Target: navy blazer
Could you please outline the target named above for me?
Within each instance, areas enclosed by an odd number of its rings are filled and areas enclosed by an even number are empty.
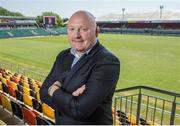
[[[42,102],[45,102],[56,110],[56,124],[79,124],[77,125],[85,124],[89,125],[94,124],[108,124],[112,125],[112,98],[119,76],[120,67],[120,63],[118,59],[98,42],[97,42],[90,52],[81,57],[79,61],[71,69],[71,65],[73,61],[74,57],[70,52],[70,48],[61,52],[57,57],[53,67],[51,71],[45,80],[40,90],[40,94]],[[57,80],[62,83],[62,87],[54,92],[53,96],[51,98],[48,94],[48,88]],[[72,95],[73,92],[84,84],[86,85],[86,88],[82,95],[76,97]]]

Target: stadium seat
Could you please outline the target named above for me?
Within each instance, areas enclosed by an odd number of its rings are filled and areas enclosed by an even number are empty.
[[[150,125],[157,126],[158,124],[151,120],[150,120],[146,122]]]
[[[3,78],[2,76],[1,82],[6,85],[7,85],[7,83],[6,78]]]
[[[17,83],[18,91],[23,92],[23,86],[20,85],[18,84]]]
[[[3,94],[1,94],[1,99],[3,108],[4,108],[10,112],[12,112],[12,110],[11,103],[9,98]]]
[[[42,108],[43,114],[53,120],[55,120],[55,113],[54,109],[53,109],[49,106],[47,104],[43,103],[42,106]]]
[[[15,90],[16,94],[17,101],[18,100],[22,102],[23,102],[23,97],[22,92]]]
[[[118,110],[117,113],[118,113],[119,121],[123,123],[128,121],[126,120],[128,119],[125,113],[121,111]]]
[[[25,94],[29,96],[30,96],[30,89],[26,87],[23,87],[23,94]]]
[[[22,110],[23,117],[24,123],[26,123],[30,125],[36,125],[36,116],[32,111],[25,107],[23,107]]]
[[[31,90],[30,91],[30,95],[36,99],[37,99],[37,93],[35,91]]]
[[[38,92],[40,90],[38,86],[39,85],[33,84],[35,91]]]
[[[17,115],[16,116],[21,119],[23,118],[22,112],[21,108],[22,110],[22,105],[19,103],[15,101],[11,100],[11,103],[13,115]]]
[[[126,119],[130,122],[131,122],[132,125],[136,125],[136,116],[130,113],[127,113],[127,118],[129,119]]]
[[[0,70],[0,81],[2,78],[2,74]]]
[[[146,120],[142,118],[140,118],[140,124],[143,125],[151,125],[149,124],[148,124]]]
[[[16,93],[14,88],[10,86],[8,86],[8,91],[11,96],[15,98],[16,98]]]
[[[32,84],[29,84],[29,88],[33,91],[35,91],[35,90]]]
[[[9,79],[6,80],[7,84],[7,85],[11,85],[11,80]]]
[[[25,105],[29,105],[28,106],[33,108],[32,97],[28,95],[24,94],[23,95],[23,100]]]
[[[18,90],[18,87],[16,83],[15,82],[11,82],[11,87],[12,87],[16,90]]]
[[[9,94],[9,90],[7,85],[3,83],[2,86],[3,92]]]
[[[2,82],[0,80],[0,90],[3,91]]]
[[[19,83],[20,79],[19,77],[14,77],[14,81],[15,83]]]
[[[36,116],[37,125],[55,125],[53,123],[46,119],[40,116]]]
[[[40,98],[40,94],[39,90],[36,94],[37,95],[37,99],[40,103],[41,102]]]
[[[37,101],[37,100],[33,98],[32,100],[33,106],[34,109],[42,113],[42,107],[41,103]]]
[[[23,85],[24,88],[25,86],[28,90],[30,87],[27,81],[26,83],[24,80]]]

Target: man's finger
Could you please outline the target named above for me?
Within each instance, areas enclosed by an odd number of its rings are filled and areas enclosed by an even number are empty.
[[[85,89],[85,85],[83,85],[71,94],[74,96],[78,96],[83,93]]]

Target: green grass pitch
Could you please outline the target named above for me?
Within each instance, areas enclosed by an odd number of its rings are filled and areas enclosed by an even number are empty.
[[[120,59],[121,63],[121,70],[120,79],[117,88],[121,88],[138,85],[146,85],[179,92],[180,90],[179,86],[180,84],[180,37],[157,36],[135,35],[106,34],[100,34],[99,37],[100,42],[112,52]],[[66,34],[60,36],[38,37],[26,38],[4,39],[0,39],[0,60],[5,60],[9,62],[20,64],[26,67],[33,68],[41,69],[46,75],[51,68],[56,57],[59,52],[69,47],[69,45]]]

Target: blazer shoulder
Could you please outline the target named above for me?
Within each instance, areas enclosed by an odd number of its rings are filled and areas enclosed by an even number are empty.
[[[116,56],[111,52],[104,47],[104,48],[101,49],[97,55],[97,58],[101,60],[98,60],[102,62],[107,62],[112,61],[120,63],[118,62],[120,62],[118,58],[116,57],[118,56]]]
[[[70,48],[63,50],[57,55],[56,59],[58,59],[65,56],[66,54],[67,56],[70,52]]]

